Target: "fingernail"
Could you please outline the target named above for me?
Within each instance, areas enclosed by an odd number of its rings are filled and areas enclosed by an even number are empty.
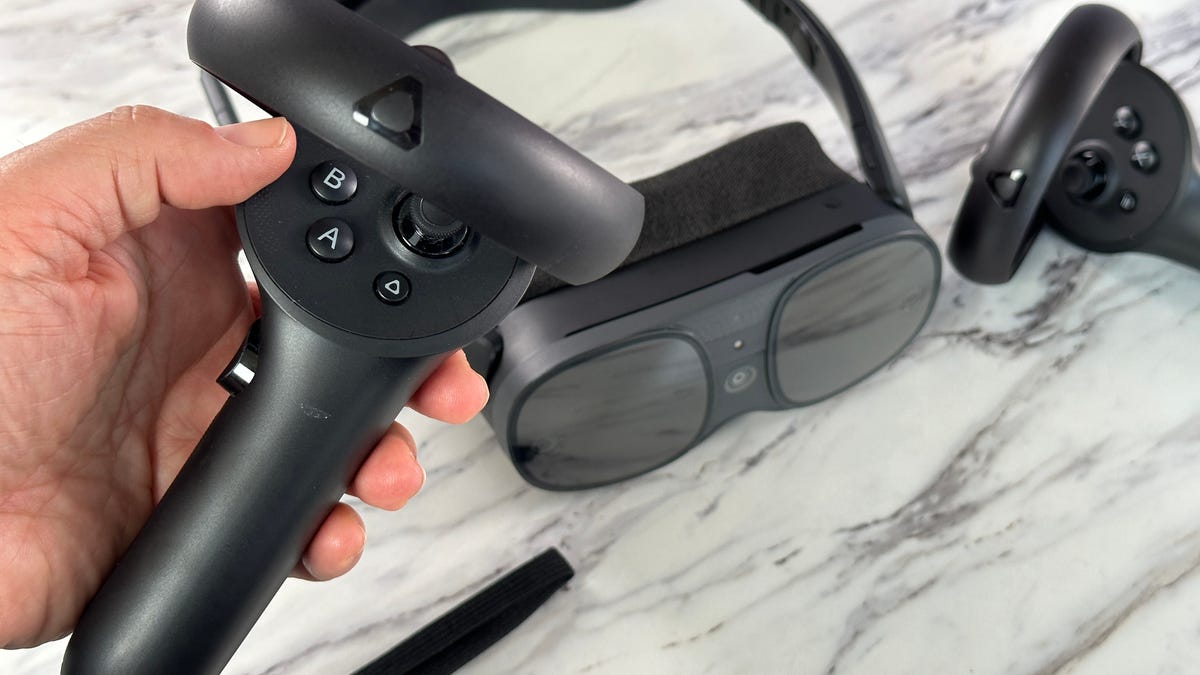
[[[360,521],[358,524],[361,534],[362,545],[354,552],[343,559],[340,565],[341,569],[348,571],[356,564],[363,554],[366,542],[366,531],[365,524]]]
[[[427,480],[427,473],[423,466],[418,463],[418,468],[420,469],[422,477],[419,485],[417,490],[412,497],[414,497],[422,491],[424,487]]]
[[[365,549],[360,549],[359,551],[341,561],[340,568],[344,571],[339,574],[339,576],[348,572],[358,563],[362,556]]]
[[[216,129],[217,133],[226,140],[241,146],[255,148],[273,148],[281,146],[286,136],[287,130],[287,122],[282,118],[270,118],[220,127]]]

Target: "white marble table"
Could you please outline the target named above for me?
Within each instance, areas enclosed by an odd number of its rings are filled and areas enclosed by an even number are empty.
[[[579,576],[517,632],[464,671],[472,673],[912,673],[1200,673],[1200,320],[1200,275],[1149,257],[1087,255],[1052,235],[1042,235],[1014,283],[998,288],[977,288],[947,269],[939,305],[926,331],[902,360],[851,392],[813,408],[744,417],[668,468],[617,487],[578,494],[550,494],[530,488],[516,476],[482,420],[452,430],[410,416],[430,478],[424,492],[398,515],[367,510],[369,549],[355,572],[327,585],[288,582],[228,668],[231,673],[348,673],[499,574],[548,546],[561,547]],[[648,175],[759,127],[797,118],[809,121],[835,160],[851,165],[848,142],[826,101],[777,36],[736,0],[648,0],[632,8],[589,17],[514,14],[446,23],[424,34],[452,54],[464,74],[627,179]],[[1068,0],[814,0],[813,5],[844,45],[875,102],[923,224],[942,246],[966,183],[968,161],[992,128],[1019,75],[1072,2]],[[189,0],[145,4],[132,0],[7,0],[0,16],[0,153],[30,143],[56,128],[124,103],[142,102],[207,116],[182,39]],[[1193,0],[1117,1],[1144,29],[1148,60],[1200,112],[1200,4]],[[0,673],[56,673],[63,643],[0,655]]]

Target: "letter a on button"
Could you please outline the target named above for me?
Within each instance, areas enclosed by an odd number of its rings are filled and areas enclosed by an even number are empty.
[[[318,241],[327,240],[329,241],[330,250],[336,250],[339,232],[339,227],[334,227],[325,232],[325,233],[318,237]]]
[[[354,249],[355,239],[352,227],[346,222],[331,218],[325,218],[314,223],[310,226],[306,234],[307,247],[311,253],[319,259],[326,262],[338,262],[348,257]]]

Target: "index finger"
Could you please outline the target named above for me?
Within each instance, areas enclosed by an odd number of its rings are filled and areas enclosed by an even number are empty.
[[[445,360],[421,386],[409,402],[409,407],[425,416],[451,424],[459,424],[468,421],[481,411],[490,397],[486,381],[471,368],[463,351],[458,350]]]

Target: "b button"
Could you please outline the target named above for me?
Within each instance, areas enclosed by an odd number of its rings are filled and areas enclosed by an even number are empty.
[[[323,202],[334,205],[343,204],[349,201],[355,196],[357,189],[357,177],[353,170],[347,166],[333,162],[325,162],[317,167],[310,176],[310,182],[313,193]]]
[[[410,296],[411,288],[408,278],[397,272],[384,272],[375,279],[375,291],[378,298],[385,303],[392,305],[402,304]]]
[[[325,262],[340,262],[346,258],[352,253],[354,246],[354,234],[349,224],[340,220],[328,218],[317,221],[309,228],[307,234],[307,244],[311,253],[319,259]]]

